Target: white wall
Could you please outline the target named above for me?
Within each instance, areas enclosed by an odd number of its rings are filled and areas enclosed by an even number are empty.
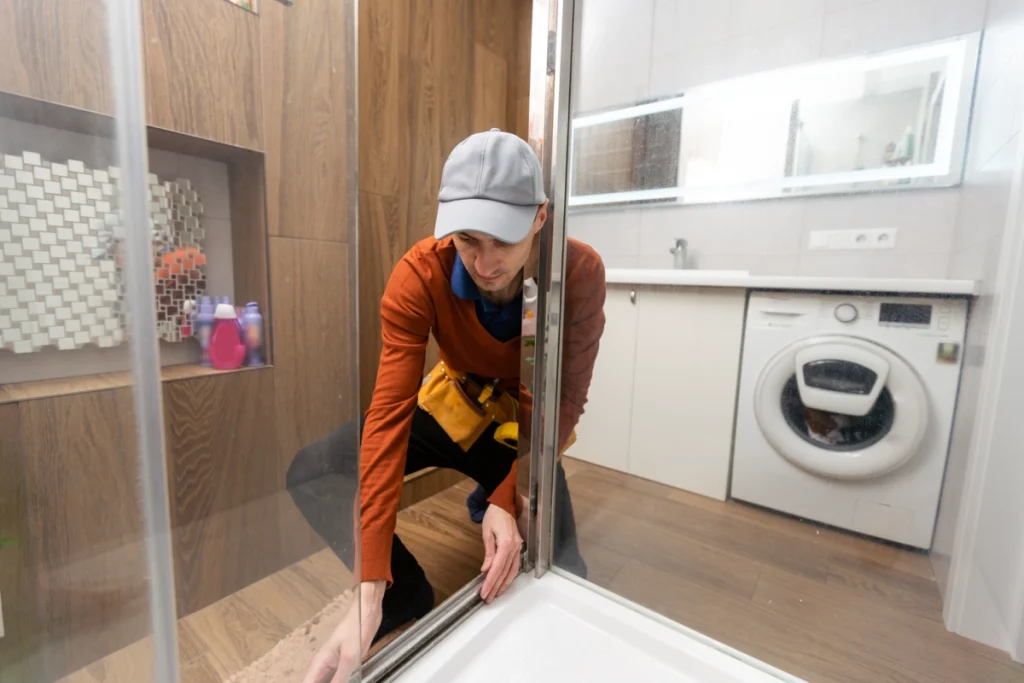
[[[164,180],[186,178],[191,181],[203,205],[202,224],[206,232],[205,249],[208,262],[206,273],[209,295],[233,296],[233,272],[228,174],[226,164],[209,160],[152,149],[149,153],[150,171]],[[11,383],[126,370],[130,368],[129,342],[116,347],[103,349],[93,347],[64,351],[48,348],[32,354],[15,354],[9,351],[0,351],[0,383]],[[0,153],[19,154],[26,150],[37,152],[47,161],[61,162],[76,158],[91,168],[104,168],[117,164],[116,150],[111,140],[0,118]],[[161,364],[171,365],[198,361],[198,353],[191,342],[172,343],[160,342]]]
[[[624,105],[647,98],[679,93],[697,84],[828,58],[886,50],[981,30],[986,0],[632,0],[583,0],[581,47],[574,84],[574,109],[579,112]],[[609,211],[572,212],[567,233],[596,247],[610,267],[672,267],[672,258],[667,250],[678,236],[689,240],[693,267],[743,269],[758,274],[941,277],[948,276],[960,192],[958,188],[903,192]],[[894,251],[808,251],[808,230],[896,226],[899,230]]]
[[[983,292],[973,308],[957,413],[933,549],[933,563],[945,599],[947,624],[957,632],[1003,649],[1021,648],[1024,591],[1024,460],[1021,456],[1024,428],[1020,412],[1024,404],[1024,359],[1019,352],[1024,345],[1024,284],[1020,267],[1024,213],[1021,208],[1024,155],[1021,132],[1024,115],[1024,4],[1016,0],[989,0],[980,65],[973,133],[957,223],[954,229],[950,276],[981,279]],[[1024,658],[1024,647],[1017,652],[1018,659]]]

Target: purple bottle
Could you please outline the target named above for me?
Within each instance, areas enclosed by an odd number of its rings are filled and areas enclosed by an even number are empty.
[[[246,310],[242,318],[242,323],[244,334],[243,339],[246,349],[246,356],[245,365],[250,366],[261,366],[265,364],[263,346],[263,318],[258,309],[258,303],[251,302],[246,305]]]
[[[200,350],[200,365],[207,367],[211,366],[209,354],[209,348],[210,338],[214,321],[214,315],[215,309],[208,296],[203,296],[198,312],[195,316],[194,335],[199,342]]]

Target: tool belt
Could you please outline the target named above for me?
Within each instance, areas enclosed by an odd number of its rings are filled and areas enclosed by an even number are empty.
[[[418,396],[418,405],[432,416],[453,441],[465,451],[469,450],[492,422],[498,422],[506,438],[502,443],[512,448],[517,448],[516,439],[507,442],[510,426],[517,427],[518,402],[506,393],[497,390],[498,380],[486,381],[472,375],[454,370],[441,361],[429,373],[421,386]]]
[[[499,423],[493,436],[496,441],[514,450],[518,449],[518,401],[498,388],[499,380],[484,380],[474,375],[454,370],[441,361],[428,373],[418,393],[418,406],[432,416],[451,439],[467,452],[493,422]],[[567,447],[575,441],[575,432],[568,439]]]

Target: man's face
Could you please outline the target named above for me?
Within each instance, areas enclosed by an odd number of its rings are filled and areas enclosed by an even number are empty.
[[[535,236],[546,220],[547,201],[538,210],[528,235],[522,242],[509,244],[496,239],[484,233],[470,230],[455,233],[453,237],[454,244],[469,275],[480,290],[487,292],[501,292],[512,285],[529,259]]]

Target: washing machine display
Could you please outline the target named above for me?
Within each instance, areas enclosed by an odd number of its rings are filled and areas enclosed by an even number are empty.
[[[732,497],[835,526],[924,548],[929,547],[945,463],[959,373],[959,355],[947,351],[961,346],[965,332],[967,304],[965,300],[934,300],[906,297],[856,297],[832,295],[753,293],[750,298],[743,353],[731,487]]]

